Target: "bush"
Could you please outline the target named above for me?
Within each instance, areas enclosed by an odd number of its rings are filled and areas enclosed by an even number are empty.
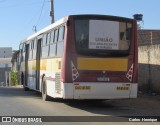
[[[13,71],[11,73],[11,85],[14,86],[18,85],[18,73],[19,72]]]

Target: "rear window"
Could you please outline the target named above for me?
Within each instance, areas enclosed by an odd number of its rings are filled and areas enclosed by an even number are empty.
[[[131,23],[121,22],[114,21],[100,20],[75,20],[75,36],[76,48],[79,53],[94,53],[103,53],[107,51],[108,52],[114,53],[118,51],[120,51],[123,53],[124,53],[128,52],[130,47],[131,41],[132,26]]]

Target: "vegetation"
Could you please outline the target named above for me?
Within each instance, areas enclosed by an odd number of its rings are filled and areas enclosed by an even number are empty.
[[[13,71],[11,73],[11,85],[14,86],[18,85],[18,73],[19,72]]]

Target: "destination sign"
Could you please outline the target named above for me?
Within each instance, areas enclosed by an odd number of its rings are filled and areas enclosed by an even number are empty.
[[[95,20],[90,20],[89,25],[89,49],[103,49],[114,50],[118,50],[119,46],[119,22],[111,21]]]

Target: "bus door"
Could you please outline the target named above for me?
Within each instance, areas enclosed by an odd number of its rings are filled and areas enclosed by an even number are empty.
[[[40,81],[40,63],[41,49],[41,43],[42,39],[40,39],[42,38],[38,39],[37,44],[37,48],[36,61],[36,90],[40,90],[40,85],[39,87]]]
[[[25,50],[26,48],[25,53],[25,86],[27,86],[28,78],[28,66],[29,52],[29,44],[26,44]]]

